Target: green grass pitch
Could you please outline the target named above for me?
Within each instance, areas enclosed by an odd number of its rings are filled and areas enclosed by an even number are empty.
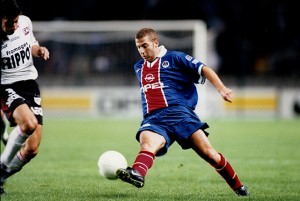
[[[117,150],[124,154],[130,166],[139,150],[139,145],[135,140],[135,133],[139,126],[139,120],[129,119],[125,120],[115,119],[96,119],[56,118],[50,117],[44,120],[44,133],[38,156],[25,166],[22,171],[12,176],[5,184],[6,195],[1,196],[1,201],[35,201],[59,201],[63,200],[70,201],[87,201],[91,200],[108,201],[120,200],[125,201],[167,201],[220,200],[224,201],[241,200],[250,200],[273,201],[280,200],[285,201],[289,200],[293,201],[300,200],[300,119],[288,120],[230,120],[226,121],[216,120],[208,120],[210,134],[209,138],[214,147],[228,159],[238,174],[241,180],[249,189],[252,195],[248,198],[237,197],[220,176],[191,150],[182,150],[176,143],[171,147],[167,155],[155,159],[153,167],[149,170],[144,187],[140,189],[118,180],[106,180],[98,174],[97,160],[101,153],[108,150]]]

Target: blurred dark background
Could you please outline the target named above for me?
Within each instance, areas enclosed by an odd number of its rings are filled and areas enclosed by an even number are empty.
[[[189,19],[200,19],[205,21],[209,30],[214,30],[217,34],[214,46],[219,59],[218,73],[227,76],[239,77],[239,82],[247,82],[247,78],[252,83],[254,78],[260,78],[260,82],[267,84],[271,80],[278,84],[282,83],[283,78],[286,84],[299,85],[300,69],[300,31],[299,27],[300,13],[298,4],[296,0],[187,0],[183,1],[165,0],[140,0],[136,3],[129,1],[108,1],[90,0],[56,1],[58,0],[47,1],[19,0],[21,6],[24,14],[28,16],[34,21],[51,21],[55,20],[78,21],[96,21],[119,20],[166,20]]]

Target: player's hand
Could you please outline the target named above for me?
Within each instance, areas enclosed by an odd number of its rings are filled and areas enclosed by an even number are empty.
[[[48,60],[49,58],[49,54],[50,54],[47,48],[45,47],[40,46],[38,50],[38,56],[42,57],[44,60]]]
[[[231,103],[232,101],[233,95],[233,91],[230,89],[226,87],[223,88],[223,89],[219,91],[221,95],[224,100]]]

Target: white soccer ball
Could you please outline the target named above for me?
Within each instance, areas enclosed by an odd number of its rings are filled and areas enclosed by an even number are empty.
[[[123,154],[120,153],[120,152],[112,150],[108,151],[107,151],[101,154],[98,160],[98,166],[100,175],[106,178],[106,179],[113,180],[118,178],[116,174],[116,171],[120,168],[127,168],[127,161]]]

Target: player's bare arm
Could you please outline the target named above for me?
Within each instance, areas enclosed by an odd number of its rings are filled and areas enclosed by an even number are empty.
[[[221,95],[224,100],[230,102],[232,102],[233,95],[233,91],[225,86],[219,77],[215,72],[215,71],[210,68],[206,66],[205,65],[202,69],[202,73],[215,87]]]
[[[46,47],[38,46],[40,45],[36,45],[32,47],[32,55],[35,57],[41,57],[45,60],[48,60],[49,58],[50,53],[49,52],[47,48]]]

